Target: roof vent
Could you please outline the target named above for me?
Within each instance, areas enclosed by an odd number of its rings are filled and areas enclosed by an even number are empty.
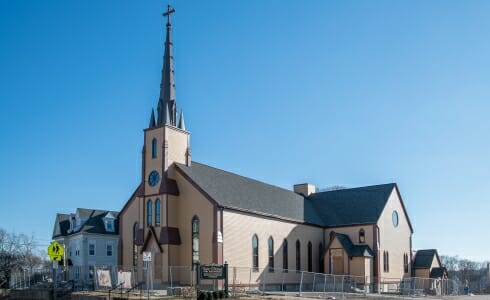
[[[307,183],[302,183],[304,184],[298,184],[294,185],[293,190],[294,188],[294,192],[302,195],[306,197],[310,195],[315,192],[315,186],[311,184]]]

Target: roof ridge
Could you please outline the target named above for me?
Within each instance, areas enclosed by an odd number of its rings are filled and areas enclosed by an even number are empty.
[[[293,191],[286,188],[282,187],[262,181],[248,177],[235,173],[218,168],[202,163],[194,161],[193,160],[192,164],[196,164],[210,168],[235,176],[252,181],[262,184],[291,193],[303,198],[305,199],[307,198]],[[174,163],[180,167],[188,167],[184,164],[178,163]]]
[[[396,186],[396,183],[394,182],[389,182],[391,183],[378,184],[374,185],[362,186],[350,188],[345,188],[336,190],[324,191],[314,193],[311,195],[316,195],[320,194],[342,192],[347,191],[351,191],[355,190],[364,189],[375,188],[385,186]]]

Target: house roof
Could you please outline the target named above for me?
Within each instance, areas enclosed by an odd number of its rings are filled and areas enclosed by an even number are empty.
[[[433,268],[430,272],[430,278],[444,278],[446,274],[447,276],[447,272],[446,268],[442,267],[435,267],[437,268]]]
[[[337,238],[348,255],[350,257],[373,257],[374,255],[372,250],[371,249],[368,245],[354,245],[351,240],[347,235],[339,233],[335,233],[335,237]]]
[[[436,249],[425,249],[423,250],[419,250],[416,252],[413,264],[413,268],[415,269],[419,269],[430,268],[432,265],[433,260],[435,255],[440,264],[440,262],[437,251]]]
[[[60,228],[60,234],[53,233],[53,238],[61,236],[65,236],[75,234],[80,232],[85,233],[105,234],[118,235],[118,218],[119,212],[113,211],[101,210],[93,209],[77,208],[77,213],[79,217],[83,220],[81,226],[76,230],[69,232],[70,226],[70,219],[72,216],[68,214],[57,214],[56,220],[59,224]],[[116,218],[114,221],[114,231],[106,231],[106,230],[103,218],[109,213]],[[74,218],[75,214],[72,214]]]
[[[358,224],[372,224],[377,222],[392,192],[396,185],[393,183],[355,188],[354,188],[315,193],[309,196],[309,197],[323,221],[325,226],[338,226]]]
[[[176,164],[181,173],[193,183],[213,201],[219,206],[232,209],[287,219],[298,222],[319,225],[323,223],[316,212],[310,200],[304,198],[304,197],[289,190],[268,184],[249,178],[215,168],[197,162],[193,162],[191,167],[181,164]]]

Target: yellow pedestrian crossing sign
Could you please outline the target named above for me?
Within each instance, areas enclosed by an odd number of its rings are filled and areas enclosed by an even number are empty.
[[[48,255],[49,255],[51,260],[54,261],[61,261],[64,254],[64,249],[62,245],[59,242],[55,241],[51,243],[48,248]]]

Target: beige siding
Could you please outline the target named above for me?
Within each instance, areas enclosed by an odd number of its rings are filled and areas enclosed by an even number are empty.
[[[384,278],[397,279],[403,278],[405,276],[409,276],[410,272],[406,274],[404,272],[403,255],[406,254],[410,255],[410,243],[411,233],[407,217],[404,212],[396,190],[393,190],[379,219],[377,224],[380,229],[380,235],[379,264],[380,276]],[[384,272],[383,265],[383,251],[388,251],[389,255],[389,272]],[[397,227],[394,226],[392,220],[392,212],[397,210],[399,223]],[[411,261],[409,261],[409,266],[411,265]]]
[[[308,242],[311,241],[312,245],[312,265],[314,273],[319,271],[319,255],[318,250],[320,241],[324,246],[323,239],[323,229],[317,227],[287,222],[269,218],[224,209],[223,218],[224,230],[223,234],[224,242],[224,260],[233,266],[248,268],[252,268],[252,238],[255,233],[258,237],[259,241],[259,272],[252,272],[252,281],[256,281],[259,276],[268,268],[268,240],[271,236],[274,241],[274,267],[277,269],[283,269],[283,255],[282,248],[283,242],[286,238],[288,242],[288,269],[295,270],[296,266],[296,241],[300,239],[301,265],[301,270],[307,270],[308,266],[307,256]],[[249,273],[243,272],[237,275],[248,278],[238,278],[237,280],[248,280]],[[269,273],[269,278],[273,275]]]

